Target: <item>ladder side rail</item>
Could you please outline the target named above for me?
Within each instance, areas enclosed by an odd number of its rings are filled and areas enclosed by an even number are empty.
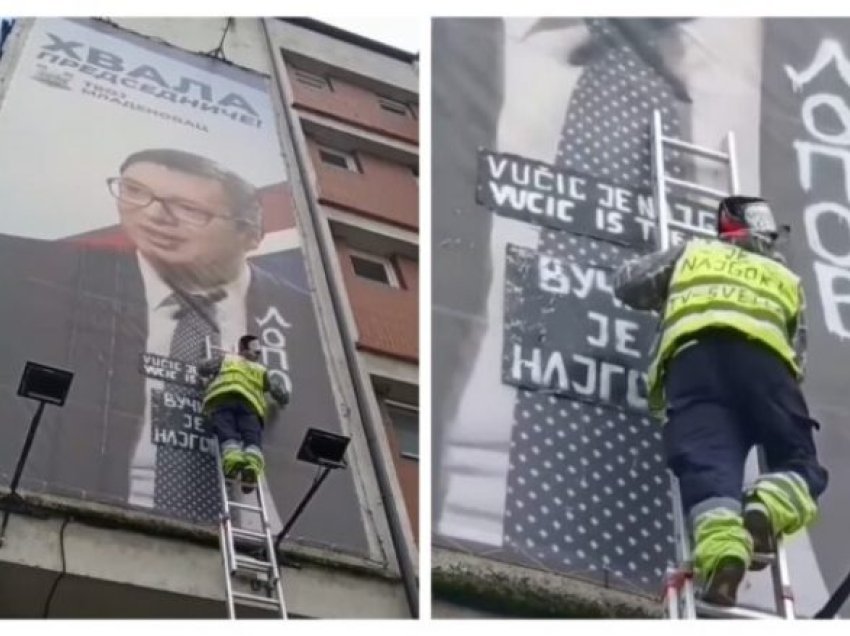
[[[736,145],[734,132],[731,130],[727,132],[726,141],[726,148],[729,159],[729,183],[731,194],[736,196],[740,191],[740,187],[737,168]]]
[[[790,572],[785,545],[782,537],[776,537],[775,552],[769,566],[774,594],[775,612],[781,618],[790,620],[796,618],[796,612],[791,584]],[[757,474],[764,474],[768,469],[766,454],[762,446],[757,446],[755,453]]]
[[[225,586],[225,599],[228,619],[236,619],[231,576],[226,549],[224,547],[227,542],[226,531],[223,523],[219,525],[219,541],[221,548],[221,553],[223,565]]]
[[[681,590],[678,584],[679,576],[679,572],[675,565],[669,564],[665,572],[664,591],[665,613],[667,618],[671,620],[681,620],[680,604],[681,602],[680,596]]]
[[[224,529],[226,542],[222,547],[227,556],[229,570],[230,576],[237,570],[235,544],[233,530],[232,514],[229,505],[229,499],[227,491],[227,484],[224,478],[220,462],[218,466],[220,474],[220,490],[222,499],[221,504],[221,511],[222,525]]]
[[[778,536],[776,544],[776,552],[771,567],[774,591],[777,613],[783,618],[789,620],[796,619],[796,612],[791,584],[790,573],[784,541]]]
[[[264,475],[259,477],[256,490],[258,503],[266,540],[266,549],[271,569],[272,567],[271,582],[277,596],[278,605],[281,619],[287,619],[288,615],[283,590],[280,572],[275,551],[274,541],[271,531],[271,525],[268,518],[264,490],[266,482]]]
[[[235,620],[236,616],[231,578],[235,566],[235,554],[233,548],[233,541],[230,523],[226,482],[223,473],[219,446],[216,441],[213,445],[221,503],[219,529],[219,544],[224,571],[225,585],[225,599],[228,617]]]
[[[678,478],[670,471],[670,486],[673,509],[674,525],[674,536],[676,543],[677,558],[679,567],[689,569],[682,571],[683,579],[681,587],[682,613],[684,618],[691,619],[696,617],[694,582],[691,563],[692,559],[688,525],[685,517]]]
[[[668,224],[669,212],[667,205],[665,176],[662,121],[660,110],[655,109],[653,113],[652,132],[652,165],[654,200],[657,208],[658,242],[657,246],[659,251],[666,250],[669,246],[670,241]]]

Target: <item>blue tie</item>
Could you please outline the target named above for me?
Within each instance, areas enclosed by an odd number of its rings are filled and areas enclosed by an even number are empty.
[[[528,563],[556,571],[578,573],[626,587],[656,591],[673,549],[670,505],[660,426],[650,416],[533,391],[520,390],[514,413],[504,531],[504,543],[527,558]],[[660,108],[669,134],[679,136],[682,125],[671,85],[624,41],[607,19],[587,20],[591,37],[601,44],[585,66],[570,99],[555,164],[568,171],[584,173],[636,190],[651,191],[650,126],[653,108]],[[568,261],[612,267],[635,253],[630,249],[586,237],[542,228],[538,251]],[[667,170],[674,176],[684,177],[684,168],[671,155]],[[548,329],[551,334],[564,327],[549,323]]]
[[[214,456],[202,451],[199,443],[187,447],[173,440],[185,440],[188,433],[194,433],[197,442],[199,433],[186,428],[186,414],[192,414],[187,408],[179,412],[161,407],[152,409],[154,424],[176,431],[176,436],[170,436],[167,442],[160,441],[157,445],[154,496],[154,506],[157,511],[195,522],[208,522],[217,519],[219,507],[219,493]],[[215,320],[215,302],[224,295],[220,293],[210,296],[175,294],[165,303],[178,305],[173,315],[177,320],[168,357],[196,364],[206,356],[206,338],[210,337],[213,346],[220,346],[220,336]],[[173,396],[201,401],[204,392],[199,388],[168,382],[163,389]]]

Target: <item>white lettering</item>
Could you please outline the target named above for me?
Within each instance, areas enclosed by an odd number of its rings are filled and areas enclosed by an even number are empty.
[[[490,174],[497,179],[499,179],[503,173],[507,165],[507,159],[499,159],[497,162],[496,157],[488,154],[487,158],[489,169]]]
[[[641,353],[637,350],[628,346],[631,343],[636,342],[636,333],[639,328],[638,323],[631,321],[620,319],[615,319],[615,350],[620,353],[638,359],[641,357]]]
[[[592,311],[588,311],[588,317],[590,320],[598,323],[599,330],[597,336],[589,335],[587,338],[587,342],[592,346],[602,348],[606,348],[609,340],[608,333],[608,317],[597,312]]]
[[[850,63],[845,56],[840,42],[830,39],[825,39],[821,43],[809,67],[802,71],[797,71],[789,65],[785,65],[784,69],[792,84],[794,92],[800,92],[803,86],[820,73],[831,61],[835,61],[836,69],[846,84],[850,87]]]
[[[810,248],[819,256],[840,267],[850,268],[850,209],[836,203],[824,202],[808,206],[805,211],[804,217],[807,236]],[[825,247],[821,239],[821,233],[818,222],[823,214],[834,215],[838,223],[831,226],[843,225],[847,232],[846,236],[847,240],[842,242],[847,248],[844,254],[836,254]],[[831,238],[835,239],[834,235],[830,232]]]
[[[527,360],[522,358],[522,345],[514,343],[513,348],[513,353],[512,376],[515,381],[521,382],[523,377],[523,370],[528,370],[531,375],[531,380],[535,385],[540,385],[541,381],[541,350],[536,348],[532,350],[531,359]]]
[[[850,291],[841,293],[837,291],[839,282],[845,290],[850,290],[850,274],[849,270],[816,261],[814,265],[815,274],[818,282],[825,321],[828,331],[842,339],[850,339],[850,324],[845,324],[841,311],[842,306],[846,309],[845,315],[850,315]]]
[[[850,144],[850,111],[844,101],[838,95],[816,94],[806,98],[803,104],[802,116],[806,128],[810,134],[824,142],[828,143],[844,145]],[[842,131],[838,135],[819,130],[815,123],[814,111],[820,106],[831,108],[841,123]]]
[[[593,395],[596,390],[596,360],[592,358],[578,354],[573,354],[573,362],[584,365],[587,369],[587,383],[583,386],[573,382],[573,390],[580,394],[588,396]]]
[[[263,327],[267,323],[272,320],[274,320],[276,324],[284,328],[290,328],[292,325],[285,320],[274,306],[270,306],[267,311],[265,316],[256,320],[259,327]]]

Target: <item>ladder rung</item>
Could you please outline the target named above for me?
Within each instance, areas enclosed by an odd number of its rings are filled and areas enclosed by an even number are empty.
[[[783,618],[779,614],[757,610],[739,606],[727,607],[710,604],[697,599],[696,603],[697,615],[711,618],[730,618],[753,619],[774,619]]]
[[[265,542],[267,538],[264,533],[248,530],[237,528],[232,528],[231,531],[234,537],[244,539],[256,540]]]
[[[671,219],[666,223],[671,227],[706,236],[715,237],[717,234],[715,230],[692,225]]]
[[[232,594],[234,598],[245,602],[249,604],[254,604],[261,607],[275,609],[280,609],[280,602],[275,598],[271,598],[245,593],[234,591]]]
[[[675,138],[663,136],[661,138],[662,142],[670,145],[690,152],[694,154],[719,161],[728,162],[729,158],[729,154],[703,147]]]
[[[769,554],[759,553],[754,553],[751,560],[755,563],[770,565],[774,563],[777,559],[777,555],[774,553]]]
[[[246,510],[259,513],[263,512],[260,507],[236,502],[228,500],[228,506],[231,507],[243,510]]]
[[[727,197],[729,193],[690,182],[676,179],[666,174],[665,180],[668,184],[715,197],[721,199]]]
[[[271,562],[263,561],[249,557],[237,555],[235,559],[237,566],[247,570],[264,573],[270,573],[272,569],[272,565]]]

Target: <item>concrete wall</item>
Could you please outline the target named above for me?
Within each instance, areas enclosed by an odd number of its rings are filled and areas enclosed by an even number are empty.
[[[64,519],[58,515],[46,520],[13,515],[8,526],[6,542],[0,552],[0,618],[26,618],[43,617],[50,589],[62,571],[62,547],[64,543],[65,569],[49,608],[50,618],[225,618],[224,577],[220,553],[215,545],[207,546],[125,530],[101,528],[71,519],[61,534]],[[364,575],[343,566],[331,568],[302,561],[300,568],[282,567],[284,593],[290,615],[317,618],[406,618],[408,614],[402,589],[393,580]],[[244,607],[239,616],[274,617],[263,611]],[[245,585],[238,589],[249,592],[249,586]]]
[[[111,18],[111,22],[124,29],[167,42],[187,51],[202,53],[210,52],[218,46],[228,18],[202,18]],[[252,18],[234,18],[224,44],[224,54],[230,62],[239,66],[252,69],[264,74],[270,74],[271,70],[268,52],[259,20]]]
[[[492,615],[522,618],[662,618],[662,603],[656,599],[642,597],[603,587],[574,578],[557,575],[545,571],[506,564],[495,560],[443,549],[433,549],[432,554],[432,587],[434,597],[456,606],[461,606]]]

